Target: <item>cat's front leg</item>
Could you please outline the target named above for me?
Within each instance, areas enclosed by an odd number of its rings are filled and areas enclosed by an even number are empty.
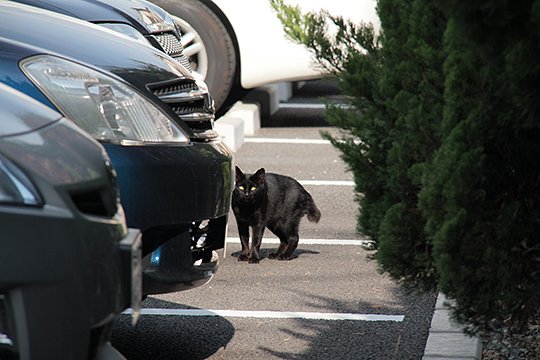
[[[260,261],[260,248],[265,227],[261,225],[257,225],[253,227],[253,232],[251,248],[251,252],[249,260],[249,263],[259,263]]]
[[[237,223],[239,234],[241,244],[242,248],[241,253],[238,257],[238,261],[248,261],[250,257],[249,254],[249,226],[248,224],[243,222],[237,221]]]

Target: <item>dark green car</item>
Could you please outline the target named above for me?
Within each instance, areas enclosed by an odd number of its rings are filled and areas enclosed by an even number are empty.
[[[138,230],[128,230],[118,194],[114,170],[102,146],[58,113],[10,87],[0,84],[0,236],[0,359],[91,359],[96,358],[123,359],[106,341],[114,318],[129,306],[137,310],[140,304],[141,286],[140,234]]]

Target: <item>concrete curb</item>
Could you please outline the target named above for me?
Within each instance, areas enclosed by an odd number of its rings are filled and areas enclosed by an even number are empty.
[[[428,337],[422,360],[481,360],[482,356],[482,343],[479,338],[474,337],[470,337],[463,333],[462,329],[449,318],[450,309],[445,305],[448,301],[443,293],[439,293],[434,313],[432,319]]]
[[[241,117],[231,116],[227,113],[216,121],[214,125],[214,128],[218,133],[220,135],[221,139],[231,150],[236,151],[243,145],[244,141],[244,122]],[[233,105],[236,106],[237,104]]]
[[[215,128],[225,142],[233,151],[237,151],[243,144],[245,135],[254,135],[261,128],[261,116],[269,116],[276,112],[279,106],[279,102],[288,100],[292,95],[293,86],[289,83],[283,83],[265,86],[252,91],[240,102],[235,103],[228,112],[215,121]],[[448,307],[445,305],[446,299],[443,294],[439,294],[435,308],[424,353],[422,360],[482,360],[482,344],[479,338],[472,338],[464,334],[461,328],[450,320]]]
[[[220,135],[224,143],[235,152],[243,145],[245,136],[252,136],[261,128],[261,116],[270,116],[278,110],[280,101],[285,101],[292,97],[292,83],[279,83],[265,86],[252,90],[245,96],[243,100],[235,103],[225,114],[215,121],[215,129]]]

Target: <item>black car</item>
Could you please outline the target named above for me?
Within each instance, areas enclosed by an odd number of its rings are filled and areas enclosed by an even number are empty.
[[[14,0],[17,2],[26,4],[74,17],[94,23],[118,32],[141,42],[149,44],[166,53],[182,64],[187,69],[191,70],[189,61],[183,52],[184,48],[181,42],[181,35],[176,23],[164,9],[154,4],[144,0],[109,0],[105,1],[97,0]]]
[[[16,88],[70,118],[103,144],[118,174],[118,183],[128,226],[141,229],[144,260],[143,287],[144,295],[189,289],[206,283],[218,269],[219,257],[216,251],[224,248],[227,220],[233,183],[232,153],[221,141],[213,129],[212,101],[203,84],[198,81],[177,61],[157,50],[92,24],[59,14],[12,2],[0,1],[0,82]]]
[[[113,319],[127,307],[137,308],[140,297],[140,233],[135,230],[128,230],[118,196],[114,171],[102,146],[58,113],[23,94],[4,85],[0,86],[0,212],[0,359],[92,359],[99,354],[108,354],[109,359],[124,359],[107,341]]]

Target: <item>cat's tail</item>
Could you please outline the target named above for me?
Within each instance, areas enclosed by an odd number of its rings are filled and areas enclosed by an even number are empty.
[[[320,211],[315,204],[312,198],[308,206],[308,210],[307,217],[310,222],[313,222],[318,223],[321,217],[321,213]]]

